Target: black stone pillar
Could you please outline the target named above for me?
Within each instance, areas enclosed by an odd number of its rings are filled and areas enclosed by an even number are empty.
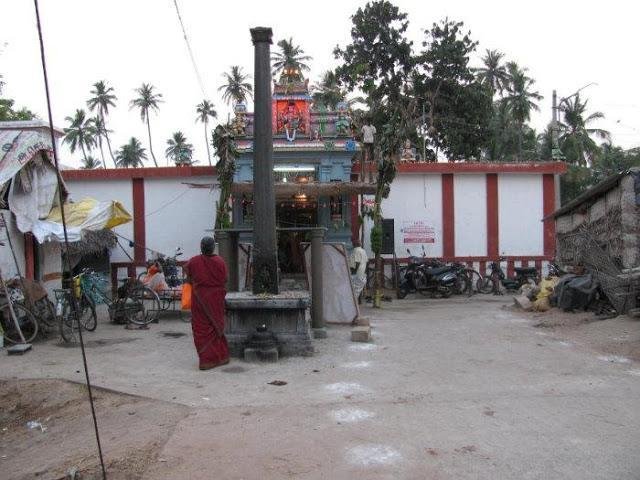
[[[223,259],[227,267],[228,277],[226,287],[227,291],[231,292],[235,292],[239,290],[238,273],[238,232],[220,231],[216,231],[216,238],[218,245],[219,254]]]
[[[312,328],[315,338],[327,338],[324,320],[323,303],[323,241],[325,233],[325,228],[319,228],[312,231],[311,236],[311,280],[312,308],[311,312]]]
[[[254,294],[269,293],[278,294],[278,287],[276,224],[274,184],[273,173],[273,155],[271,105],[272,100],[271,81],[270,45],[272,41],[272,28],[257,27],[250,30],[255,50],[254,93],[254,164],[253,173],[254,195],[254,240],[253,263],[253,286],[252,290]]]

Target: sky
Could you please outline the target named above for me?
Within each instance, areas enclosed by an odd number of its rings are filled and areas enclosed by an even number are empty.
[[[605,3],[590,1],[540,1],[536,2],[456,0],[435,3],[422,0],[395,0],[395,4],[410,16],[409,37],[419,48],[424,30],[445,17],[463,22],[479,45],[473,64],[479,67],[481,54],[488,48],[503,51],[507,58],[527,67],[538,91],[544,96],[532,118],[532,126],[541,131],[551,119],[551,91],[556,88],[560,99],[591,83],[581,94],[589,99],[589,111],[601,111],[607,117],[596,125],[611,131],[614,143],[629,148],[640,146],[640,66],[637,49],[637,20],[640,8],[635,2],[612,0]],[[119,102],[108,118],[108,127],[113,130],[112,144],[116,149],[134,135],[147,147],[147,131],[137,111],[128,109],[135,89],[144,82],[153,84],[164,100],[158,113],[150,115],[154,150],[160,165],[166,165],[165,151],[167,139],[176,131],[181,130],[194,146],[198,165],[208,165],[203,125],[195,122],[195,107],[203,98],[187,49],[172,0],[40,0],[40,4],[55,126],[65,127],[65,117],[86,106],[92,83],[103,79],[113,86]],[[337,66],[332,51],[336,45],[346,45],[350,39],[351,17],[366,1],[348,0],[316,2],[177,0],[208,99],[214,102],[220,121],[226,120],[231,110],[222,100],[218,87],[223,84],[222,74],[232,65],[241,65],[247,73],[253,74],[253,50],[248,29],[266,25],[274,30],[274,42],[291,36],[313,59],[308,77],[315,83],[323,71]],[[46,119],[46,107],[33,2],[29,0],[2,0],[3,24],[0,34],[0,71],[6,83],[4,94]],[[65,145],[61,151],[63,164],[80,165],[80,152],[72,154]]]

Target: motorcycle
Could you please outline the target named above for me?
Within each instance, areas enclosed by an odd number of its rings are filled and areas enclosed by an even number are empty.
[[[430,261],[426,259],[424,249],[422,258],[411,255],[411,251],[407,249],[409,256],[408,266],[400,271],[401,279],[396,296],[400,299],[405,298],[408,293],[419,293],[423,295],[429,294],[432,296],[439,294],[444,298],[448,298],[454,291],[456,284],[457,276],[454,267],[440,264],[432,260]]]
[[[528,284],[536,285],[539,281],[539,271],[534,267],[514,267],[515,274],[514,278],[507,277],[502,268],[499,261],[495,261],[490,263],[490,274],[484,276],[479,286],[480,293],[489,293],[500,294],[500,284],[508,291],[512,291],[519,290],[523,285]]]

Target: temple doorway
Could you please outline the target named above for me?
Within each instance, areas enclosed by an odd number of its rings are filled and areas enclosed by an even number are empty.
[[[304,228],[317,226],[317,203],[314,199],[300,196],[300,198],[290,199],[277,199],[276,216],[279,229],[278,236],[278,258],[281,275],[299,275],[304,273],[304,258],[301,243],[310,241],[309,232],[303,232],[295,231],[296,228]]]

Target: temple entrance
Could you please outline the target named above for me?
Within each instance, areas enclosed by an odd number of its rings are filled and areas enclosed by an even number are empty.
[[[313,227],[317,225],[317,202],[310,198],[302,198],[294,200],[288,199],[277,199],[276,212],[277,225],[280,229]],[[301,246],[301,243],[310,241],[309,232],[300,232],[283,230],[279,230],[278,237],[278,258],[281,275],[298,275],[304,273],[304,258]]]

